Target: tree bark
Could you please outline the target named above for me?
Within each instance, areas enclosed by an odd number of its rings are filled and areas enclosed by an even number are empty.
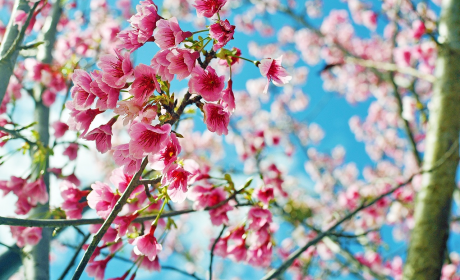
[[[458,162],[458,142],[460,127],[460,119],[458,115],[460,111],[460,0],[443,0],[439,29],[439,40],[438,57],[436,63],[434,90],[429,113],[430,118],[425,144],[426,148],[423,165],[424,170],[430,169],[438,163],[443,162],[440,166],[432,172],[423,174],[421,190],[418,194],[415,206],[415,225],[411,235],[407,260],[404,270],[403,279],[410,280],[427,280],[440,279],[449,231],[449,221],[453,192],[456,186],[455,181]],[[456,151],[447,158],[448,150],[454,146]]]
[[[42,228],[42,238],[36,246],[23,248],[28,253],[29,257],[24,257],[23,261],[25,276],[26,280],[42,280],[50,278],[49,271],[49,263],[50,243],[52,235],[52,228]],[[55,43],[57,30],[56,29],[62,12],[61,1],[56,0],[53,6],[51,14],[46,20],[38,40],[45,42],[38,48],[37,60],[46,64],[51,64],[53,59],[52,52]],[[39,134],[39,139],[47,148],[49,145],[49,140],[50,136],[49,131],[49,108],[44,105],[42,101],[42,95],[46,88],[39,84],[34,87],[34,98],[36,102],[35,111],[36,130]],[[37,216],[42,217],[49,212],[49,201],[47,204],[38,206],[31,211],[31,216]],[[45,158],[45,168],[43,174],[43,179],[47,189],[49,195],[50,193],[50,175],[47,171],[49,164],[49,153]]]
[[[16,0],[14,6],[3,40],[0,46],[0,58],[4,57],[12,45],[16,38],[20,35],[20,31],[17,26],[14,25],[14,16],[19,9],[27,13],[29,12],[30,8],[27,0]],[[2,104],[10,78],[13,73],[19,51],[15,50],[11,56],[5,58],[0,60],[0,105]],[[23,38],[21,38],[18,45],[22,45]]]

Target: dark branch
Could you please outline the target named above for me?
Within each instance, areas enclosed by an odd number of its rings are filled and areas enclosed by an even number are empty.
[[[212,270],[214,254],[214,250],[217,243],[220,239],[223,234],[226,227],[226,225],[224,225],[218,236],[213,243],[210,253],[210,257],[209,272],[209,279],[212,280]]]

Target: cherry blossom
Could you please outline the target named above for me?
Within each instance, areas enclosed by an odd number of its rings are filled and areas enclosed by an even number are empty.
[[[192,5],[196,8],[197,12],[198,17],[205,17],[210,18],[220,11],[227,1],[225,0],[196,0],[194,5]]]
[[[161,49],[165,49],[173,47],[179,45],[182,41],[188,37],[192,36],[192,33],[188,31],[186,32],[182,31],[176,18],[172,17],[171,19],[165,20],[162,19],[157,22],[157,27],[155,37],[155,42]]]
[[[205,100],[210,102],[220,100],[222,93],[222,89],[224,88],[224,84],[225,76],[218,76],[215,70],[209,65],[204,71],[198,64],[193,70],[191,74],[192,76],[188,84],[190,93],[198,94],[202,96]]]
[[[216,132],[219,135],[223,135],[221,134],[227,135],[228,133],[229,117],[229,113],[225,111],[223,106],[219,104],[208,103],[202,107],[205,113],[204,122],[206,123],[208,130],[212,132]]]
[[[225,46],[229,41],[233,39],[234,29],[235,31],[235,26],[231,25],[229,21],[228,20],[224,20],[211,25],[209,30],[210,34],[210,37],[217,41],[218,42],[214,44],[213,49],[215,51]]]
[[[259,67],[261,75],[267,78],[268,81],[264,89],[264,93],[267,93],[270,80],[277,86],[281,86],[289,82],[292,78],[285,69],[281,66],[282,56],[277,59],[264,59],[260,62]]]
[[[130,127],[129,136],[130,134],[131,140],[129,143],[129,151],[131,155],[135,158],[142,158],[145,153],[150,154],[154,154],[160,151],[166,143],[171,127],[169,124],[153,126],[143,123],[136,123]]]

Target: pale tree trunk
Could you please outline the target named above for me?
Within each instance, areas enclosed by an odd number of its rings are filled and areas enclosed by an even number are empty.
[[[449,234],[449,221],[453,192],[456,186],[455,181],[458,162],[458,143],[460,124],[460,0],[443,0],[439,29],[439,41],[438,56],[436,64],[434,91],[429,107],[429,122],[425,146],[426,148],[423,165],[423,170],[429,170],[438,165],[433,171],[423,175],[422,188],[418,194],[415,206],[415,226],[412,232],[408,252],[407,262],[404,268],[404,280],[430,280],[439,279],[446,251],[446,244]]]
[[[21,10],[28,13],[30,9],[28,1],[24,0],[16,0],[14,6],[9,22],[7,26],[5,34],[0,46],[0,104],[1,106],[11,75],[13,74],[13,70],[16,63],[17,57],[19,52],[17,48],[12,54],[7,57],[4,57],[20,34],[20,30],[18,30],[18,26],[13,26],[14,20],[14,16],[17,11]],[[18,46],[22,44],[23,38],[21,38],[18,43]]]
[[[23,259],[25,278],[28,280],[44,280],[50,278],[49,271],[49,260],[50,244],[53,228],[42,228],[42,238],[36,246],[28,247],[24,249],[27,254]],[[62,12],[61,0],[56,0],[53,6],[51,14],[47,19],[43,27],[42,32],[37,40],[45,43],[38,47],[37,60],[46,64],[51,64],[53,59],[52,52],[56,38],[56,28]],[[45,146],[49,146],[49,140],[50,136],[49,131],[49,108],[44,105],[42,101],[42,96],[45,89],[42,85],[37,85],[34,89],[34,97],[36,102],[35,111],[35,121],[37,122],[36,129],[40,136],[40,140]],[[31,216],[36,216],[43,217],[49,210],[49,203],[38,206],[31,211]],[[47,153],[46,159],[45,170],[43,177],[48,193],[50,193],[49,189],[50,181],[50,175],[47,171],[49,164],[49,157]]]

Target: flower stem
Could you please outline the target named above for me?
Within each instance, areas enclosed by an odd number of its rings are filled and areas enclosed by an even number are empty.
[[[203,47],[198,51],[201,52],[203,50],[212,39],[210,37],[204,46],[203,44]]]
[[[192,32],[192,34],[195,34],[205,32],[209,30],[207,29],[203,29],[205,30],[195,31],[197,32]]]
[[[152,224],[152,226],[157,224],[158,221],[160,217],[163,212],[166,205],[168,201],[168,199],[166,196],[165,199],[161,208],[157,216]]]
[[[229,56],[236,57],[234,58],[239,58],[245,60],[254,64],[257,65],[261,62],[257,61],[255,61],[254,59],[254,61],[243,57],[229,54]]]

